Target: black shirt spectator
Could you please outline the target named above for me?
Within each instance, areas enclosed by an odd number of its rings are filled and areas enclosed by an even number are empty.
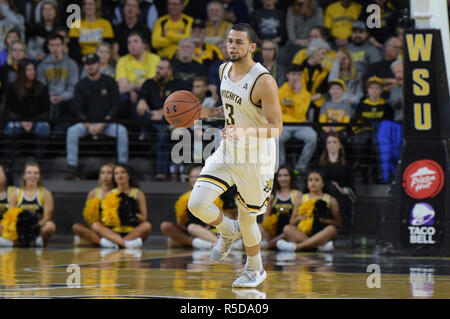
[[[193,60],[194,53],[195,47],[193,41],[189,38],[185,38],[179,41],[178,51],[177,55],[173,62],[173,71],[175,79],[186,82],[187,87],[184,89],[191,90],[193,81],[194,78],[198,76],[207,76],[207,68],[201,64]]]
[[[280,10],[275,8],[275,0],[270,0],[269,2],[265,1],[262,8],[257,9],[251,14],[250,19],[250,24],[254,29],[258,36],[260,40],[269,39],[273,40],[280,45],[284,44],[286,40],[286,17],[284,12]]]

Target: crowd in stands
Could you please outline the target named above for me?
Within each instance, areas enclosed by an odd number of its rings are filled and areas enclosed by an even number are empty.
[[[403,103],[402,84],[403,78],[402,47],[404,29],[399,21],[409,1],[401,0],[180,0],[125,0],[119,1],[67,0],[0,0],[0,97],[5,137],[10,138],[24,132],[35,135],[39,139],[47,139],[53,134],[65,133],[68,179],[80,177],[79,141],[87,135],[96,140],[100,134],[117,139],[117,162],[124,165],[129,162],[129,144],[136,140],[147,140],[153,133],[156,152],[155,180],[169,180],[170,154],[170,126],[164,119],[162,109],[165,99],[176,90],[192,90],[206,107],[221,106],[219,67],[227,58],[225,37],[228,27],[235,23],[248,23],[258,32],[258,48],[253,58],[267,68],[278,84],[284,127],[280,140],[280,164],[293,168],[289,172],[295,177],[304,176],[311,167],[323,168],[327,174],[322,176],[332,188],[330,195],[348,212],[354,199],[354,189],[352,176],[356,167],[365,182],[389,183],[393,178],[402,142]],[[366,8],[373,3],[381,7],[381,28],[369,28],[366,22],[369,18]],[[68,6],[77,3],[81,9],[81,20],[73,19]],[[273,239],[284,232],[281,226],[266,238],[271,246],[275,246]],[[299,150],[291,154],[299,159],[291,161],[285,144],[290,142]],[[342,157],[345,152],[353,154],[354,164]],[[311,162],[315,155],[324,150],[317,165]],[[124,246],[123,239],[108,237],[119,246]],[[281,198],[287,198],[290,190],[282,188]],[[37,159],[44,152],[37,143]],[[166,225],[164,229],[177,230],[177,225]],[[5,154],[12,153],[7,144]],[[347,223],[348,216],[343,216],[343,224]]]

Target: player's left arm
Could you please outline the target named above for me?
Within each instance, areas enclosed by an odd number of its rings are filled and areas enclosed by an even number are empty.
[[[215,119],[219,120],[223,120],[225,119],[223,106],[221,105],[222,106],[211,108],[202,108],[200,118]]]

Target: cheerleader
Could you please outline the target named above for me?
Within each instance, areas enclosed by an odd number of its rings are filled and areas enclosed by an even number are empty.
[[[264,218],[263,222],[259,226],[263,239],[261,242],[261,248],[266,249],[275,248],[276,242],[284,237],[283,230],[284,226],[289,224],[295,202],[301,192],[295,187],[295,178],[292,171],[286,166],[281,166],[277,171],[272,192]]]
[[[106,163],[100,168],[98,182],[98,186],[91,190],[88,194],[85,207],[83,211],[83,216],[88,226],[78,223],[73,225],[72,229],[75,234],[74,239],[74,244],[79,245],[82,239],[94,245],[100,245],[101,238],[92,230],[92,224],[96,221],[100,221],[100,205],[105,196],[112,190],[114,185],[113,176],[114,164],[110,163]]]
[[[190,170],[189,182],[191,190],[181,195],[175,204],[175,211],[177,223],[166,221],[162,222],[160,228],[162,233],[166,236],[178,243],[185,246],[191,246],[198,249],[211,249],[213,245],[218,239],[217,234],[211,231],[216,229],[204,223],[189,212],[187,206],[192,189],[201,171],[201,167],[195,167]],[[214,202],[221,210],[223,206],[223,202],[220,197]]]
[[[276,245],[278,249],[286,251],[305,250],[311,250],[318,249],[322,251],[331,251],[335,249],[332,240],[337,237],[338,230],[341,226],[341,218],[338,204],[335,198],[324,192],[325,184],[325,179],[323,173],[318,170],[312,170],[307,173],[305,193],[299,196],[295,203],[289,225],[287,225],[283,228],[283,232],[285,239],[278,240]]]
[[[4,214],[9,208],[9,204],[13,198],[17,196],[18,189],[14,186],[12,176],[10,171],[2,165],[0,165],[0,220],[2,219]],[[0,234],[2,230],[1,223],[0,226]]]
[[[110,248],[138,248],[142,247],[145,240],[151,232],[152,226],[147,220],[147,206],[144,193],[140,190],[132,172],[128,166],[121,164],[114,166],[114,189],[102,200],[101,207],[101,221],[97,221],[92,224],[92,229],[100,239],[99,243],[101,247]]]
[[[5,239],[5,223],[9,211],[15,211],[15,217],[16,221],[19,213],[19,209],[24,212],[29,212],[35,216],[37,216],[38,224],[37,228],[30,224],[30,229],[38,229],[37,238],[34,239],[32,243],[25,243],[27,244],[33,244],[38,247],[46,246],[50,236],[55,232],[56,227],[52,219],[54,208],[54,203],[52,193],[42,186],[41,173],[39,165],[34,162],[28,162],[25,165],[22,177],[22,184],[17,193],[11,201],[9,209],[5,214],[2,223],[2,237],[1,244],[11,246],[26,244],[19,240]],[[21,238],[33,238],[34,236],[30,237],[30,234],[22,234]],[[17,236],[8,236],[8,238],[17,238]]]

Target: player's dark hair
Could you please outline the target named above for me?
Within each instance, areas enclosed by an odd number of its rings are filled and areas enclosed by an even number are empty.
[[[248,36],[249,43],[257,43],[258,38],[256,33],[253,28],[249,24],[245,23],[238,23],[236,24],[231,26],[227,29],[226,36],[228,37],[230,30],[240,31],[242,32],[246,32]]]

